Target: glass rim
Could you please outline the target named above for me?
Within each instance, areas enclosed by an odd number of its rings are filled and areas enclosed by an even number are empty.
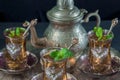
[[[49,62],[62,63],[62,62],[67,61],[68,58],[66,58],[62,60],[56,61],[47,59],[42,56],[50,50],[55,50],[55,49],[59,50],[63,48],[61,47],[47,47],[49,48],[45,48],[40,51],[40,58],[43,59],[48,60],[48,62]]]
[[[90,30],[87,35],[88,37],[88,39],[95,40],[94,38],[90,38],[89,36],[92,36],[90,35],[95,34],[93,30]],[[98,40],[101,41],[108,41],[113,39],[114,37],[114,33],[112,32],[109,33],[113,35],[113,37],[112,38],[104,40]],[[107,29],[104,29],[103,32],[106,33],[110,30]]]
[[[10,28],[6,28],[4,31],[4,33],[3,33],[5,37],[13,40],[21,39],[25,39],[29,34],[29,32],[27,32],[27,34],[23,37],[24,36],[16,37],[11,37],[6,34],[6,32],[7,34],[6,29],[10,30],[14,29],[13,30],[17,28],[18,27],[8,27]],[[25,29],[25,30],[27,29],[23,27],[19,27]]]

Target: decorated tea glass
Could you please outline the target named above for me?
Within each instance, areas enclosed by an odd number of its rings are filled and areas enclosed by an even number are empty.
[[[92,71],[95,73],[103,73],[110,69],[111,67],[111,56],[110,52],[111,42],[113,38],[99,40],[96,36],[94,32],[92,31],[91,30],[88,34],[89,44],[89,58],[90,64],[92,68]],[[103,36],[107,36],[106,35],[108,31],[109,30],[104,30]],[[110,34],[113,35],[113,33]]]
[[[68,51],[70,50],[66,48],[60,48],[56,47],[58,48],[49,48],[43,49],[40,53],[41,62],[43,70],[44,71],[40,74],[37,74],[39,75],[33,77],[32,80],[76,80],[76,78],[72,75],[66,72],[66,67],[68,66],[66,66],[68,58],[72,57],[73,56],[72,52]]]
[[[13,28],[9,28],[5,29],[4,34],[6,42],[6,50],[5,57],[7,68],[11,70],[17,70],[24,69],[27,65],[27,60],[26,45],[26,38],[28,34],[27,32],[27,34],[23,36],[23,35],[25,31],[25,29],[21,27],[11,27]]]
[[[114,36],[112,32],[113,27],[118,23],[118,19],[116,18],[112,20],[112,22],[111,26],[109,30],[103,29],[101,28],[103,27],[98,26],[94,27],[94,29],[88,32],[89,46],[89,60],[91,68],[91,69],[93,73],[104,74],[109,71],[111,70],[111,55],[110,53],[111,43]]]
[[[43,65],[43,69],[44,71],[43,76],[44,80],[63,80],[65,77],[65,80],[67,76],[66,75],[66,67],[67,59],[66,59],[59,61],[55,61],[49,56],[52,51],[57,49],[47,49],[49,50],[45,53],[42,53],[41,51],[41,55],[40,55],[42,59]],[[59,50],[58,48],[57,50]]]

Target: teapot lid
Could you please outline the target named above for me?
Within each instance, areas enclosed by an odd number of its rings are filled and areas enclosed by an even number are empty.
[[[59,22],[65,22],[68,21],[66,22],[70,21],[74,21],[72,22],[79,21],[83,18],[84,14],[75,6],[74,7],[74,3],[73,0],[57,0],[57,5],[51,9],[51,10],[47,12],[47,16],[50,21]]]

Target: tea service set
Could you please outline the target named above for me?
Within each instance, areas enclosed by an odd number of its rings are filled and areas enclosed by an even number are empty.
[[[111,25],[109,29],[105,29],[99,25],[101,21],[99,14],[98,15],[98,10],[92,13],[90,13],[83,19],[84,14],[88,12],[84,9],[79,10],[74,4],[73,0],[57,0],[57,5],[54,7],[49,11],[48,10],[47,16],[50,21],[49,25],[44,34],[44,38],[38,38],[37,33],[35,29],[35,27],[37,24],[37,19],[34,19],[29,22],[30,21],[25,21],[25,23],[23,23],[23,27],[14,27],[6,28],[3,33],[5,37],[6,46],[5,49],[0,52],[0,70],[8,74],[23,74],[24,71],[32,69],[36,65],[40,63],[42,67],[43,72],[34,76],[31,80],[79,80],[73,75],[68,72],[67,73],[67,69],[74,66],[87,75],[89,74],[93,76],[104,76],[108,75],[113,74],[120,71],[120,59],[119,57],[114,55],[115,52],[111,49],[111,43],[114,37],[114,33],[112,31],[114,27],[118,24],[118,18],[113,19],[111,23]],[[36,48],[43,48],[40,52],[40,58],[38,61],[38,56],[31,52],[26,49],[26,45],[27,41],[26,39],[29,34],[29,29],[31,33],[30,37],[32,38],[30,40],[32,45]],[[87,33],[81,24],[83,22],[88,22],[91,16],[92,16],[96,17],[97,21],[97,23],[95,27]]]

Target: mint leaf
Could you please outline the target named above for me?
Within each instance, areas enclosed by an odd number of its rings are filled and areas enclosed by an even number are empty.
[[[108,34],[107,36],[106,34],[106,39],[111,39],[115,36],[112,34]]]
[[[13,30],[11,31],[10,32],[8,36],[10,37],[14,37],[15,35],[15,31]]]
[[[73,54],[70,50],[68,54],[69,54],[69,57],[73,57]]]
[[[63,60],[64,58],[64,56],[60,55],[61,56],[56,56],[54,60],[57,61]]]
[[[67,48],[63,48],[63,50],[62,48],[60,52],[65,54],[63,54],[64,56],[64,58],[68,58],[73,56],[72,52],[68,49]]]
[[[68,54],[65,54],[69,51],[68,50],[67,48],[62,48],[59,52],[59,56],[66,56]]]
[[[96,32],[97,31],[97,27],[94,27],[93,31]]]
[[[11,34],[7,35],[10,37],[15,37]]]
[[[54,50],[56,51],[53,51],[50,53],[50,57],[53,58],[55,58],[59,52],[58,50]]]
[[[103,36],[103,29],[100,27],[94,27],[94,30],[93,30],[98,38],[98,40],[101,40]]]
[[[15,33],[16,31],[16,36],[20,36],[20,27],[17,27]]]
[[[103,33],[103,29],[100,27],[98,27],[96,34],[98,38],[98,40],[102,39]]]
[[[60,49],[62,50],[57,50],[50,53],[50,57],[52,58],[56,61],[62,60],[73,56],[73,54],[70,50],[69,52],[69,49],[65,48]]]
[[[25,32],[25,29],[24,28],[20,28],[20,32]]]

